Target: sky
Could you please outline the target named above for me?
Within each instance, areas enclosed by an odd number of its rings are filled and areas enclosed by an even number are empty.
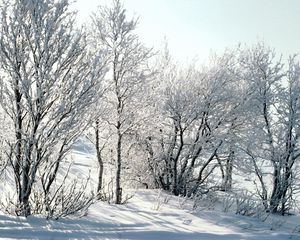
[[[300,53],[300,0],[123,0],[124,6],[127,10],[129,17],[135,16],[139,18],[139,24],[137,30],[141,40],[147,47],[161,48],[165,38],[167,39],[171,53],[177,60],[182,61],[191,60],[195,58],[203,62],[212,51],[222,52],[226,47],[233,47],[240,43],[253,44],[259,41],[263,41],[269,46],[276,49],[277,52],[286,58],[291,54]],[[74,6],[79,12],[78,18],[80,22],[86,21],[91,13],[97,9],[97,5],[110,4],[111,0],[77,0]]]

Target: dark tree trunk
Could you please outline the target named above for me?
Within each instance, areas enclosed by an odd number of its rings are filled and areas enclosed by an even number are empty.
[[[281,189],[280,182],[280,170],[278,165],[276,164],[274,165],[273,180],[273,187],[270,202],[269,210],[273,213],[277,213],[278,211],[279,203],[280,205],[281,192],[280,187]]]
[[[117,142],[117,150],[116,169],[116,188],[115,190],[116,194],[116,198],[115,203],[117,204],[121,204],[122,200],[122,196],[121,179],[121,170],[122,164],[121,166],[122,161],[122,157],[121,153],[122,149],[122,135],[120,129],[121,125],[120,121],[118,121],[117,126],[118,139]]]
[[[97,191],[97,196],[99,200],[101,198],[101,194],[103,178],[103,173],[104,167],[103,160],[101,154],[100,144],[99,137],[99,122],[97,119],[96,124],[95,134],[96,142],[96,146],[95,144],[96,150],[97,158],[99,166],[98,180]]]

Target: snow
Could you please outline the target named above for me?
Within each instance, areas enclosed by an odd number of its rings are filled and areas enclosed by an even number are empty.
[[[83,239],[118,240],[122,239],[127,240],[193,240],[236,240],[240,239],[247,240],[259,240],[257,239],[269,240],[300,239],[300,215],[288,216],[270,216],[264,221],[251,217],[242,216],[231,213],[227,213],[217,210],[208,210],[204,208],[193,209],[193,201],[179,197],[169,195],[163,191],[146,189],[139,189],[135,190],[128,190],[124,193],[131,197],[126,204],[122,205],[109,204],[105,202],[97,202],[90,207],[87,215],[82,217],[72,217],[56,220],[47,220],[40,216],[31,216],[27,218],[10,216],[0,212],[0,239]],[[92,148],[81,142],[74,148],[73,154],[68,161],[74,161],[72,168],[72,172],[74,176],[79,176],[83,179],[91,169],[92,179],[97,176],[97,163],[94,157]]]
[[[290,225],[279,227],[277,231],[271,230],[271,225],[266,222],[262,222],[254,218],[246,217],[215,211],[192,211],[192,202],[186,201],[182,204],[183,200],[178,197],[170,196],[165,193],[154,190],[137,190],[133,198],[132,197],[126,205],[116,205],[99,202],[90,207],[88,215],[80,218],[66,218],[55,221],[46,220],[41,217],[30,217],[26,218],[9,216],[0,213],[0,239],[111,239],[146,240],[161,239],[168,240],[225,239],[232,240],[236,239],[255,240],[260,239],[269,240],[300,239],[300,232],[293,232],[295,225],[300,220],[300,216],[294,216],[284,217],[285,225]]]

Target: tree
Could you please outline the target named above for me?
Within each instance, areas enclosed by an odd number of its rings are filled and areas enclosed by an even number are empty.
[[[115,145],[116,176],[115,183],[115,203],[120,204],[122,200],[121,176],[122,164],[124,160],[124,141],[142,121],[143,116],[138,114],[138,109],[141,109],[143,91],[146,85],[146,82],[152,74],[148,66],[148,61],[152,55],[152,50],[145,47],[141,44],[137,36],[134,32],[138,23],[136,19],[126,20],[126,12],[119,0],[114,0],[112,7],[100,7],[93,17],[93,23],[95,31],[95,41],[97,41],[99,46],[107,51],[109,58],[108,62],[110,67],[110,76],[107,83],[108,89],[105,96],[110,107],[111,112],[109,115],[102,118],[114,129]]]
[[[248,110],[252,115],[251,119],[248,123],[249,128],[247,136],[247,142],[244,147],[245,151],[253,165],[254,171],[260,183],[259,194],[267,210],[273,213],[279,213],[284,214],[288,211],[293,192],[295,163],[299,156],[299,148],[298,143],[299,133],[299,102],[298,98],[299,92],[299,64],[294,56],[289,59],[287,71],[284,70],[284,65],[280,58],[276,57],[275,51],[259,43],[251,48],[243,50],[240,57],[241,69],[244,78],[248,83],[249,93],[250,91]],[[267,183],[269,173],[271,173],[272,179],[272,185],[269,187]]]
[[[156,101],[156,116],[154,129],[151,129],[149,135],[144,137],[144,147],[148,154],[147,160],[150,172],[152,173],[155,185],[176,195],[191,195],[196,194],[204,188],[209,178],[215,170],[218,165],[218,153],[223,145],[230,129],[230,123],[234,120],[233,114],[239,105],[238,96],[234,99],[231,97],[234,93],[233,88],[235,80],[230,70],[233,66],[232,53],[228,52],[221,56],[213,57],[208,67],[198,70],[192,65],[186,68],[180,68],[170,60],[168,53],[164,56],[165,60],[162,61],[161,71],[157,79],[161,83],[160,92]]]
[[[14,125],[14,138],[7,140],[8,147],[7,156],[14,173],[17,192],[17,215],[27,216],[31,214],[31,208],[30,197],[36,181],[41,183],[45,206],[49,206],[51,187],[56,178],[61,162],[74,141],[85,127],[86,123],[82,121],[87,115],[89,105],[93,102],[99,87],[98,79],[103,73],[101,58],[96,56],[89,56],[85,46],[85,36],[83,32],[75,29],[75,14],[68,11],[69,2],[65,0],[60,1],[52,0],[35,1],[31,0],[5,1],[1,10],[0,37],[0,65],[2,77],[1,84],[1,106]]]

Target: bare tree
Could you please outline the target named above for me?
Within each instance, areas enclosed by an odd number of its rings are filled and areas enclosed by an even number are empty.
[[[115,203],[120,204],[122,201],[121,174],[124,150],[124,139],[141,121],[137,111],[140,108],[141,100],[140,96],[143,96],[143,87],[151,74],[151,72],[148,67],[148,61],[152,55],[152,50],[145,47],[141,44],[137,36],[134,32],[138,23],[136,19],[127,20],[124,8],[119,0],[114,0],[112,7],[100,7],[98,11],[94,14],[93,21],[95,29],[95,41],[108,52],[111,78],[110,76],[107,84],[109,89],[106,94],[106,98],[110,106],[111,113],[103,119],[111,126],[113,126],[115,134],[116,164],[115,195],[116,196]]]
[[[233,67],[232,57],[232,53],[228,52],[222,56],[212,58],[210,66],[198,70],[192,65],[185,69],[181,69],[172,62],[166,53],[161,72],[158,79],[162,84],[158,98],[156,101],[156,112],[158,116],[155,121],[156,125],[149,135],[145,137],[144,145],[148,155],[147,161],[156,186],[162,188],[175,194],[191,195],[196,194],[203,188],[218,165],[218,153],[223,145],[231,125],[229,124],[234,120],[233,114],[239,105],[238,97],[233,101],[231,96],[234,94],[232,89],[234,82],[234,78],[231,74],[230,68]]]
[[[244,49],[240,57],[241,69],[252,93],[249,102],[250,104],[248,109],[252,114],[252,119],[249,123],[248,138],[248,144],[246,144],[245,151],[251,160],[256,174],[259,180],[260,184],[259,194],[263,200],[265,208],[271,212],[284,214],[288,211],[290,202],[293,185],[293,174],[296,160],[299,158],[299,148],[298,144],[299,132],[299,102],[298,98],[299,92],[299,64],[294,57],[290,57],[288,65],[288,70],[284,72],[284,65],[280,58],[276,57],[275,51],[259,43],[252,48]],[[271,173],[272,177],[272,184],[270,187],[266,184],[267,178],[267,173]]]
[[[94,101],[94,97],[99,88],[98,79],[102,72],[101,58],[89,56],[85,48],[85,37],[83,32],[75,29],[74,21],[75,17],[74,13],[68,11],[69,2],[65,0],[61,1],[47,0],[35,1],[25,0],[5,1],[1,10],[0,37],[0,66],[2,75],[1,88],[1,105],[7,115],[14,124],[14,139],[7,141],[9,150],[6,154],[13,169],[18,197],[16,214],[26,216],[31,215],[30,202],[30,197],[33,187],[37,181],[41,181],[44,195],[46,201],[60,166],[61,161],[69,150],[72,143],[85,127],[86,123],[82,121],[88,110],[88,106]]]

